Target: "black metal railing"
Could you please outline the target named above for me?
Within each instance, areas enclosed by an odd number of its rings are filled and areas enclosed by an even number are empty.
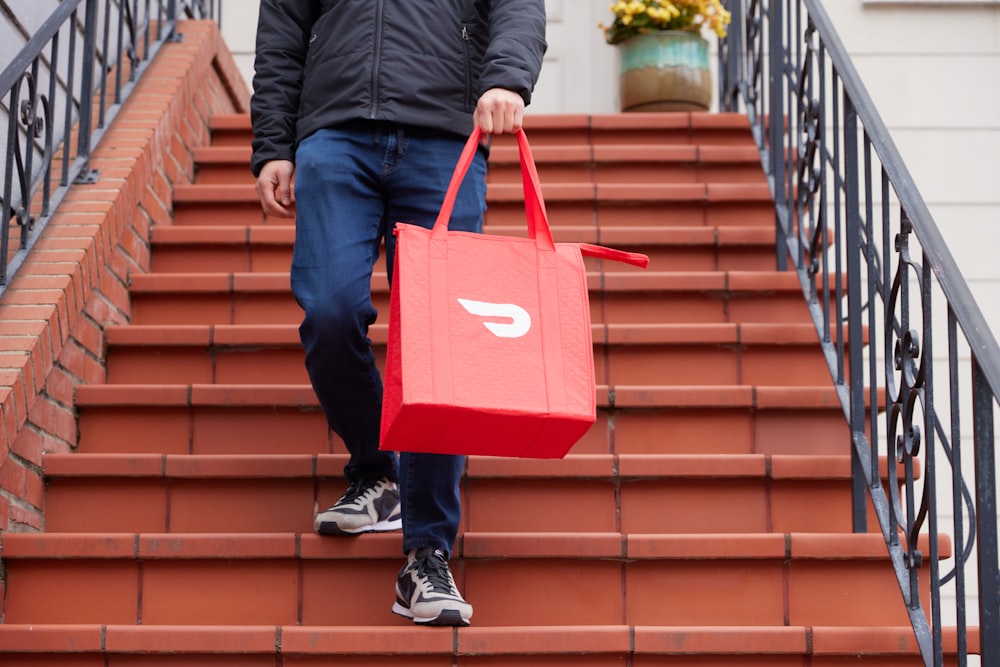
[[[994,426],[1000,392],[1000,348],[832,24],[820,0],[728,0],[732,21],[728,37],[720,42],[720,108],[747,113],[775,201],[779,270],[794,269],[801,283],[851,432],[854,531],[865,532],[869,506],[877,517],[925,665],[943,665],[945,629],[957,637],[948,662],[963,665],[977,653],[982,665],[1000,665],[1000,578],[998,574],[995,439]]]
[[[63,0],[12,61],[0,73],[0,144],[5,145],[5,158],[0,167],[0,292],[4,291],[67,190],[75,182],[93,182],[96,175],[90,170],[89,159],[92,151],[155,53],[165,41],[175,39],[175,23],[182,18],[216,18],[221,12],[215,0]]]

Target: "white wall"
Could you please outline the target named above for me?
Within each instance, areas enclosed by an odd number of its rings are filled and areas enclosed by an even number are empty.
[[[250,86],[253,74],[253,56],[256,37],[256,30],[259,7],[259,0],[220,0],[221,12],[221,31],[225,41],[233,56],[238,68],[244,75],[248,86]]]

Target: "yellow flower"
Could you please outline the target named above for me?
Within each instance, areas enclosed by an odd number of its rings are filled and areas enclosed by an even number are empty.
[[[720,0],[620,0],[611,4],[609,8],[614,16],[614,22],[609,26],[599,23],[599,28],[604,31],[606,40],[613,45],[634,35],[663,30],[687,30],[697,32],[704,30],[710,30],[720,37],[725,37],[731,18],[729,12],[723,7]]]

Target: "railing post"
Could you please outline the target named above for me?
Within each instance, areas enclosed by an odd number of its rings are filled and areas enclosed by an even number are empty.
[[[78,155],[83,161],[83,168],[80,174],[80,179],[86,179],[89,175],[89,166],[91,135],[93,121],[94,81],[94,69],[97,63],[96,52],[98,0],[85,0],[84,38],[81,63],[80,116],[78,136]]]
[[[1000,578],[998,574],[998,561],[997,486],[995,448],[995,436],[993,412],[996,399],[978,362],[972,358],[972,395],[973,429],[976,490],[979,590],[980,628],[980,644],[982,665],[1000,665]]]
[[[726,60],[719,62],[720,71],[719,82],[719,102],[720,110],[733,112],[738,111],[739,89],[738,84],[740,80],[739,69],[740,59],[743,53],[744,46],[743,42],[744,34],[743,18],[744,14],[743,0],[727,3],[727,8],[730,12],[731,19],[727,34],[724,39]]]
[[[3,182],[0,186],[0,285],[5,285],[8,281],[8,264],[10,225],[15,212],[12,203],[14,179],[14,152],[12,148],[13,138],[17,137],[18,128],[16,122],[17,114],[12,110],[16,108],[17,94],[17,88],[11,89],[8,115],[7,144]]]
[[[177,8],[177,0],[168,0],[166,11],[166,19],[167,23],[170,27],[170,31],[166,38],[167,41],[173,41],[176,36]]]
[[[784,142],[785,114],[783,88],[783,61],[785,57],[785,48],[782,37],[783,15],[782,0],[769,0],[767,33],[769,54],[768,63],[768,108],[766,112],[768,131],[768,145],[770,168],[774,184],[773,191],[777,207],[791,214],[792,210],[789,201],[789,190],[787,186],[784,154]],[[787,270],[788,246],[784,239],[780,210],[776,210],[775,225],[778,241],[776,255],[776,267],[779,272]]]
[[[847,318],[848,326],[847,339],[850,391],[850,403],[849,414],[851,435],[852,501],[852,530],[856,533],[867,533],[867,474],[854,444],[866,442],[865,433],[867,421],[865,402],[864,336],[862,322],[865,306],[862,294],[862,263],[860,254],[865,246],[862,241],[860,209],[861,204],[859,180],[858,117],[850,96],[844,96],[844,126],[843,131],[845,172],[844,176],[846,217],[846,260]],[[874,490],[881,487],[876,458],[871,484]]]

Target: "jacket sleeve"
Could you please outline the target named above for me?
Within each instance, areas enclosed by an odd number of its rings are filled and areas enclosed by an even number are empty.
[[[296,126],[304,69],[311,31],[319,12],[319,0],[261,0],[258,21],[252,95],[250,105],[253,132],[251,170],[256,177],[265,163],[274,159],[293,160],[296,143]]]
[[[540,72],[543,56],[547,48],[546,37],[546,20],[544,0],[490,0],[489,28],[490,40],[483,61],[483,70],[480,79],[479,95],[492,88],[503,88],[519,93],[526,104],[530,104],[531,94]]]

